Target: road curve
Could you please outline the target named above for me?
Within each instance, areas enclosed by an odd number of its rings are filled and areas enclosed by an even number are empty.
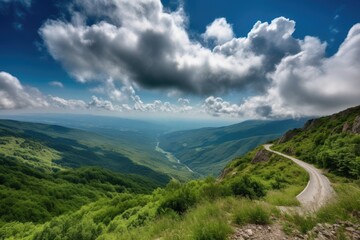
[[[270,149],[273,144],[267,144],[263,146],[266,150],[284,157],[291,160],[307,171],[310,177],[309,181],[307,185],[303,191],[297,196],[298,201],[300,202],[304,210],[311,211],[315,211],[321,207],[325,203],[333,196],[334,192],[333,188],[331,186],[330,182],[327,177],[322,174],[321,171],[310,164],[307,163],[290,156]]]

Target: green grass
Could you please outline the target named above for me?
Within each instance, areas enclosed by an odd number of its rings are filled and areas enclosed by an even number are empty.
[[[342,183],[342,184],[335,185],[335,188],[337,195],[330,203],[323,207],[316,213],[317,221],[322,222],[334,223],[339,220],[350,220],[356,222],[360,222],[359,216],[360,210],[360,187],[357,185],[349,183],[347,184]]]
[[[328,170],[336,175],[354,179],[360,179],[360,135],[352,132],[349,130],[344,132],[344,126],[352,126],[356,117],[360,115],[360,106],[348,109],[339,113],[333,115],[320,118],[314,120],[301,129],[293,130],[295,136],[286,142],[274,145],[273,149],[295,156],[304,161],[311,163]]]
[[[239,225],[242,225],[250,223],[253,224],[260,224],[262,225],[271,223],[270,218],[271,213],[271,209],[270,207],[265,205],[265,204],[256,203],[249,201],[242,201],[235,211],[233,218],[233,222]]]
[[[272,153],[269,160],[270,161],[253,164],[250,163],[253,158],[263,147],[261,146],[250,152],[244,156],[236,159],[229,164],[227,168],[229,171],[225,177],[224,182],[230,182],[235,181],[240,176],[248,175],[259,181],[265,186],[266,192],[265,201],[277,206],[300,206],[296,196],[306,187],[309,177],[305,170],[290,160]]]
[[[61,156],[59,152],[42,144],[38,142],[27,139],[17,137],[9,136],[0,136],[0,152],[8,157],[14,157],[19,160],[35,168],[40,168],[48,172],[56,170],[64,169],[55,163],[54,162],[61,159]]]
[[[265,198],[265,201],[277,206],[300,206],[300,202],[296,199],[296,197],[304,188],[304,186],[289,186],[281,190],[272,190],[268,192]]]
[[[360,223],[360,220],[358,216],[360,212],[360,188],[358,185],[351,183],[338,183],[338,182],[334,184],[337,196],[328,203],[321,208],[315,213],[306,215],[301,215],[294,213],[285,214],[283,221],[283,229],[287,234],[291,235],[294,229],[296,229],[302,233],[306,233],[312,229],[317,223],[328,223],[333,224],[339,221],[350,221],[356,223]],[[340,230],[337,234],[338,239],[343,239],[345,233]]]

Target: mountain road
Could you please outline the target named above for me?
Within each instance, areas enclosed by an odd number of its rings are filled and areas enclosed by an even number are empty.
[[[266,150],[291,160],[301,167],[306,170],[310,177],[309,181],[307,185],[303,191],[296,197],[306,211],[316,211],[334,195],[334,191],[327,177],[323,175],[321,171],[312,165],[307,163],[288,155],[275,151],[270,148],[273,144],[267,144],[263,146]]]

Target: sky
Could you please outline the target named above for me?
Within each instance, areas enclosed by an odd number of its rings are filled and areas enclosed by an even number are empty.
[[[294,1],[278,0],[274,1],[264,0],[240,1],[202,0],[106,0],[0,0],[0,113],[85,113],[147,118],[252,119],[273,119],[330,114],[360,104],[360,0],[310,0]]]

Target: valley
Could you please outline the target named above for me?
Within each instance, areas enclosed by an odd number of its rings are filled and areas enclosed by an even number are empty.
[[[335,231],[331,236],[343,235],[350,238],[358,235],[357,229],[352,232],[341,227],[345,220],[356,229],[359,225],[360,187],[358,183],[359,170],[356,163],[359,159],[357,126],[360,106],[328,117],[306,121],[303,128],[290,129],[301,124],[298,120],[264,121],[246,122],[221,128],[207,128],[168,133],[153,134],[127,129],[93,132],[53,125],[4,120],[0,120],[0,194],[1,198],[0,237],[4,239],[140,239],[176,239],[178,235],[182,239],[240,239],[252,232],[253,236],[264,236],[263,229],[269,229],[267,236],[274,239],[278,236],[285,236],[289,239],[304,238],[314,236],[325,230],[312,230],[324,224],[331,227],[338,222],[340,227],[334,227]],[[260,143],[251,150],[228,161],[221,161],[224,166],[217,178],[205,175],[216,175],[217,165],[209,156],[208,167],[214,172],[198,174],[195,170],[203,168],[189,160],[182,161],[178,156],[186,156],[186,150],[202,152],[202,148],[212,151],[228,146],[253,140]],[[327,160],[324,166],[322,151],[329,151],[328,144],[332,146],[331,150],[353,156],[352,162],[343,170],[332,168],[332,164],[345,165],[342,161],[348,158],[338,157],[341,161]],[[312,161],[308,159],[313,148],[321,149]],[[297,158],[313,164],[322,169],[323,175],[315,168]],[[163,146],[173,149],[177,154],[166,150]],[[275,138],[280,131],[285,133],[280,137]],[[240,152],[226,152],[229,156]],[[266,138],[270,142],[263,146]],[[220,158],[217,153],[212,157]],[[337,140],[329,142],[327,138]],[[290,209],[304,209],[299,211]]]
[[[252,1],[190,0],[0,0],[0,240],[360,240],[360,0],[302,0]]]
[[[157,142],[155,149],[155,151],[157,151],[165,155],[167,159],[171,162],[172,162],[176,163],[181,164],[180,160],[175,157],[172,153],[164,151],[163,149],[159,147],[160,142]],[[195,172],[188,167],[189,166],[184,165],[185,168],[189,171],[193,173]],[[175,164],[174,167],[176,168]]]

